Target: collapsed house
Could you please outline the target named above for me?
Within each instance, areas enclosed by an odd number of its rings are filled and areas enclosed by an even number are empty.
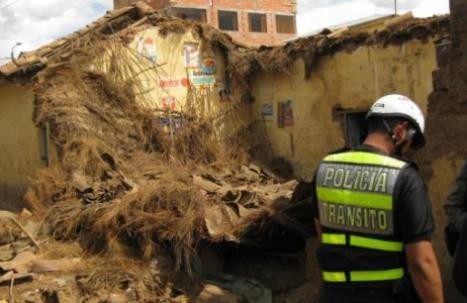
[[[17,209],[27,207],[45,218],[40,231],[43,237],[58,240],[46,246],[44,258],[51,258],[50,251],[69,246],[68,250],[52,257],[89,255],[79,268],[68,269],[71,278],[57,288],[53,279],[47,277],[47,287],[32,283],[17,286],[30,302],[76,302],[76,298],[89,302],[119,302],[113,300],[152,302],[183,302],[189,300],[204,302],[237,301],[260,302],[300,302],[315,295],[319,284],[319,271],[315,264],[312,214],[305,195],[294,190],[297,183],[292,178],[309,181],[320,158],[331,149],[358,144],[363,133],[360,127],[366,110],[378,96],[395,91],[409,95],[426,111],[428,96],[433,89],[431,72],[436,69],[436,42],[449,37],[449,18],[403,19],[373,33],[354,31],[323,32],[317,35],[292,41],[280,47],[246,48],[210,26],[164,16],[140,3],[112,12],[80,31],[33,52],[24,54],[2,70],[0,86],[0,109],[11,118],[0,120],[18,131],[2,135],[2,141],[15,143],[3,149],[1,167],[5,168],[1,178],[3,200],[17,201]],[[8,275],[26,274],[6,265]],[[7,239],[12,258],[19,251]],[[32,264],[25,272],[35,274]],[[27,241],[18,234],[12,238]],[[27,188],[24,202],[21,198]]]

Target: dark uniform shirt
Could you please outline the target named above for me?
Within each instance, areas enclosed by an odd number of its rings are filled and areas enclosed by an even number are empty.
[[[394,213],[394,220],[396,228],[395,232],[397,237],[403,242],[407,244],[429,239],[434,231],[434,221],[433,219],[430,200],[428,196],[427,189],[415,165],[411,164],[404,168],[401,172],[396,182],[394,193],[395,200]],[[314,217],[319,220],[319,213],[316,195],[315,186],[312,186],[312,203],[314,211]],[[373,147],[367,145],[363,145],[356,150],[384,154],[384,153]]]
[[[396,182],[394,190],[394,212],[393,212],[395,228],[395,237],[401,240],[403,243],[408,244],[424,240],[429,240],[434,230],[434,222],[432,214],[431,204],[426,187],[419,173],[415,164],[410,164],[402,169]],[[393,290],[389,290],[389,292],[359,289],[357,292],[353,287],[348,289],[341,289],[323,290],[320,296],[320,302],[336,302],[340,301],[351,302],[400,302],[401,298],[393,296]],[[313,209],[314,217],[319,220],[319,213],[315,182],[314,180],[310,186],[311,194],[311,201]],[[407,302],[419,302],[411,281],[408,279],[405,294]],[[356,150],[381,154],[385,153],[371,146],[363,145]]]

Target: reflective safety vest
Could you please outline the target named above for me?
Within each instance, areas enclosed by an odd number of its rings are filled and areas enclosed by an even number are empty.
[[[373,282],[392,281],[402,279],[404,275],[405,261],[403,243],[395,236],[395,227],[398,223],[394,215],[394,187],[402,169],[410,164],[397,159],[375,153],[360,151],[350,151],[341,153],[328,155],[321,163],[316,177],[316,189],[319,212],[319,218],[322,230],[322,244],[318,250],[318,261],[323,271],[323,280],[330,283],[349,282]]]

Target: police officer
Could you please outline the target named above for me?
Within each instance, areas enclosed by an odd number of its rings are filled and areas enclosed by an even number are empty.
[[[424,144],[424,117],[418,106],[407,97],[400,95],[388,95],[376,100],[366,118],[368,135],[362,145],[358,148],[328,155],[322,160],[315,177],[312,196],[316,227],[322,243],[317,252],[318,261],[322,270],[323,286],[320,292],[320,302],[443,302],[440,273],[430,238],[434,229],[431,207],[426,188],[415,166],[399,158],[413,148],[421,148]]]

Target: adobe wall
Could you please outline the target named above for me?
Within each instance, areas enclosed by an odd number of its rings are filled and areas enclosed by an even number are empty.
[[[39,129],[34,125],[32,117],[33,113],[33,104],[34,98],[31,85],[9,84],[5,83],[0,86],[0,198],[0,209],[13,210],[20,210],[23,206],[23,198],[28,182],[30,176],[38,169],[43,166],[41,158],[40,146],[41,142]]]
[[[332,56],[325,56],[315,63],[309,80],[305,80],[305,65],[301,59],[296,60],[289,73],[272,73],[262,72],[253,80],[253,94],[256,98],[254,110],[258,123],[261,127],[262,145],[257,148],[278,157],[283,157],[293,165],[296,178],[310,180],[317,164],[326,153],[344,146],[344,131],[343,118],[337,111],[367,111],[374,101],[383,94],[396,93],[405,94],[417,102],[426,113],[427,98],[432,90],[432,71],[436,68],[435,47],[432,40],[424,43],[414,39],[400,46],[392,45],[385,47],[371,46],[362,46],[350,53],[339,52]],[[277,126],[278,103],[287,100],[291,100],[293,113],[293,125],[282,127]],[[273,113],[265,117],[262,113],[263,106],[269,106]]]
[[[465,302],[465,298],[460,295],[455,288],[452,281],[452,259],[445,248],[443,231],[447,221],[443,207],[447,197],[453,186],[455,178],[459,173],[464,160],[467,159],[467,51],[467,21],[465,17],[467,13],[467,0],[451,0],[451,39],[443,41],[439,47],[438,63],[439,67],[434,74],[434,90],[429,97],[427,125],[427,140],[426,152],[421,159],[422,167],[429,178],[429,186],[430,194],[434,207],[434,211],[437,221],[437,228],[436,239],[438,256],[443,270],[443,278],[445,285],[447,302]]]

